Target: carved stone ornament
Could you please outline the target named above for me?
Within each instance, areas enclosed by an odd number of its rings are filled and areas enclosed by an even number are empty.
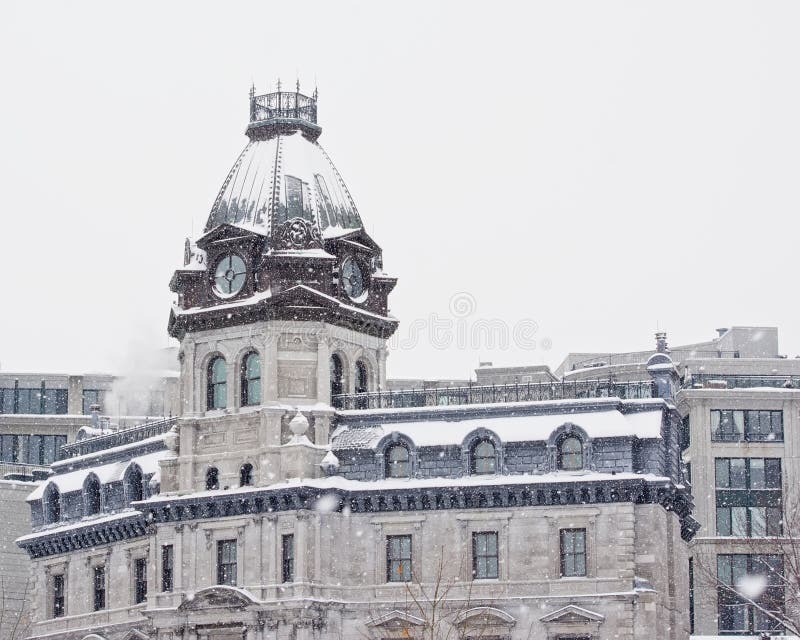
[[[286,221],[278,231],[277,236],[277,249],[299,250],[317,248],[322,249],[322,240],[320,232],[314,224],[302,218],[296,217]]]

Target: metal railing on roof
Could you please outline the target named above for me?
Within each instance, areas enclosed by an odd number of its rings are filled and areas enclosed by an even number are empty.
[[[170,430],[177,422],[177,417],[172,417],[148,423],[110,433],[96,436],[61,446],[62,459],[83,455],[115,447],[142,441],[148,438],[163,434]]]
[[[341,410],[362,409],[405,408],[416,407],[483,404],[593,398],[616,397],[623,399],[642,399],[656,397],[653,380],[620,382],[607,380],[583,380],[535,383],[514,383],[498,385],[473,385],[456,387],[412,389],[335,395],[331,399],[334,407]]]
[[[760,375],[717,374],[705,373],[695,373],[684,379],[683,388],[701,388],[730,389],[759,388],[758,387],[800,389],[800,376]]]
[[[45,465],[11,462],[0,462],[0,478],[11,480],[18,480],[29,481],[42,480],[46,478],[50,475],[50,468]]]

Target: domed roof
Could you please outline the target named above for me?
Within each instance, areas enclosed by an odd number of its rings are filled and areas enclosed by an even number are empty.
[[[317,227],[323,238],[337,237],[362,228],[362,222],[354,202],[344,182],[328,155],[316,140],[321,130],[316,124],[316,94],[313,99],[298,93],[278,92],[261,96],[251,95],[251,121],[247,131],[250,140],[230,171],[217,197],[205,228],[206,233],[221,224],[230,224],[267,236],[274,234],[289,220],[301,218]]]

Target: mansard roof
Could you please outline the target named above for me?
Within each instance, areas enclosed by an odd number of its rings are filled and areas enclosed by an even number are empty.
[[[417,446],[436,446],[461,445],[468,436],[479,429],[490,430],[503,442],[547,441],[556,430],[565,425],[573,425],[583,430],[589,438],[634,437],[641,439],[661,438],[666,403],[660,399],[629,401],[609,398],[600,399],[547,402],[525,402],[494,405],[472,405],[457,407],[426,407],[407,409],[360,411],[342,411],[337,414],[339,427],[332,436],[332,450],[375,448],[383,438],[395,433],[407,437]]]

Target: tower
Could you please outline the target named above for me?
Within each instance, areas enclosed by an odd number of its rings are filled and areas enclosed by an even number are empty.
[[[292,475],[316,475],[320,446],[328,443],[332,400],[336,394],[380,390],[385,384],[386,341],[398,324],[388,313],[387,299],[397,280],[383,273],[381,249],[364,230],[361,217],[341,176],[318,141],[322,129],[317,123],[317,93],[308,96],[295,92],[278,91],[258,96],[251,90],[248,141],[222,185],[201,237],[186,242],[183,266],[176,271],[169,286],[179,297],[169,316],[169,334],[180,340],[182,418],[180,428],[179,477],[167,478],[163,490],[189,491],[242,481],[242,452],[246,450],[254,484]],[[302,431],[303,420],[289,426],[299,408],[309,427]]]

